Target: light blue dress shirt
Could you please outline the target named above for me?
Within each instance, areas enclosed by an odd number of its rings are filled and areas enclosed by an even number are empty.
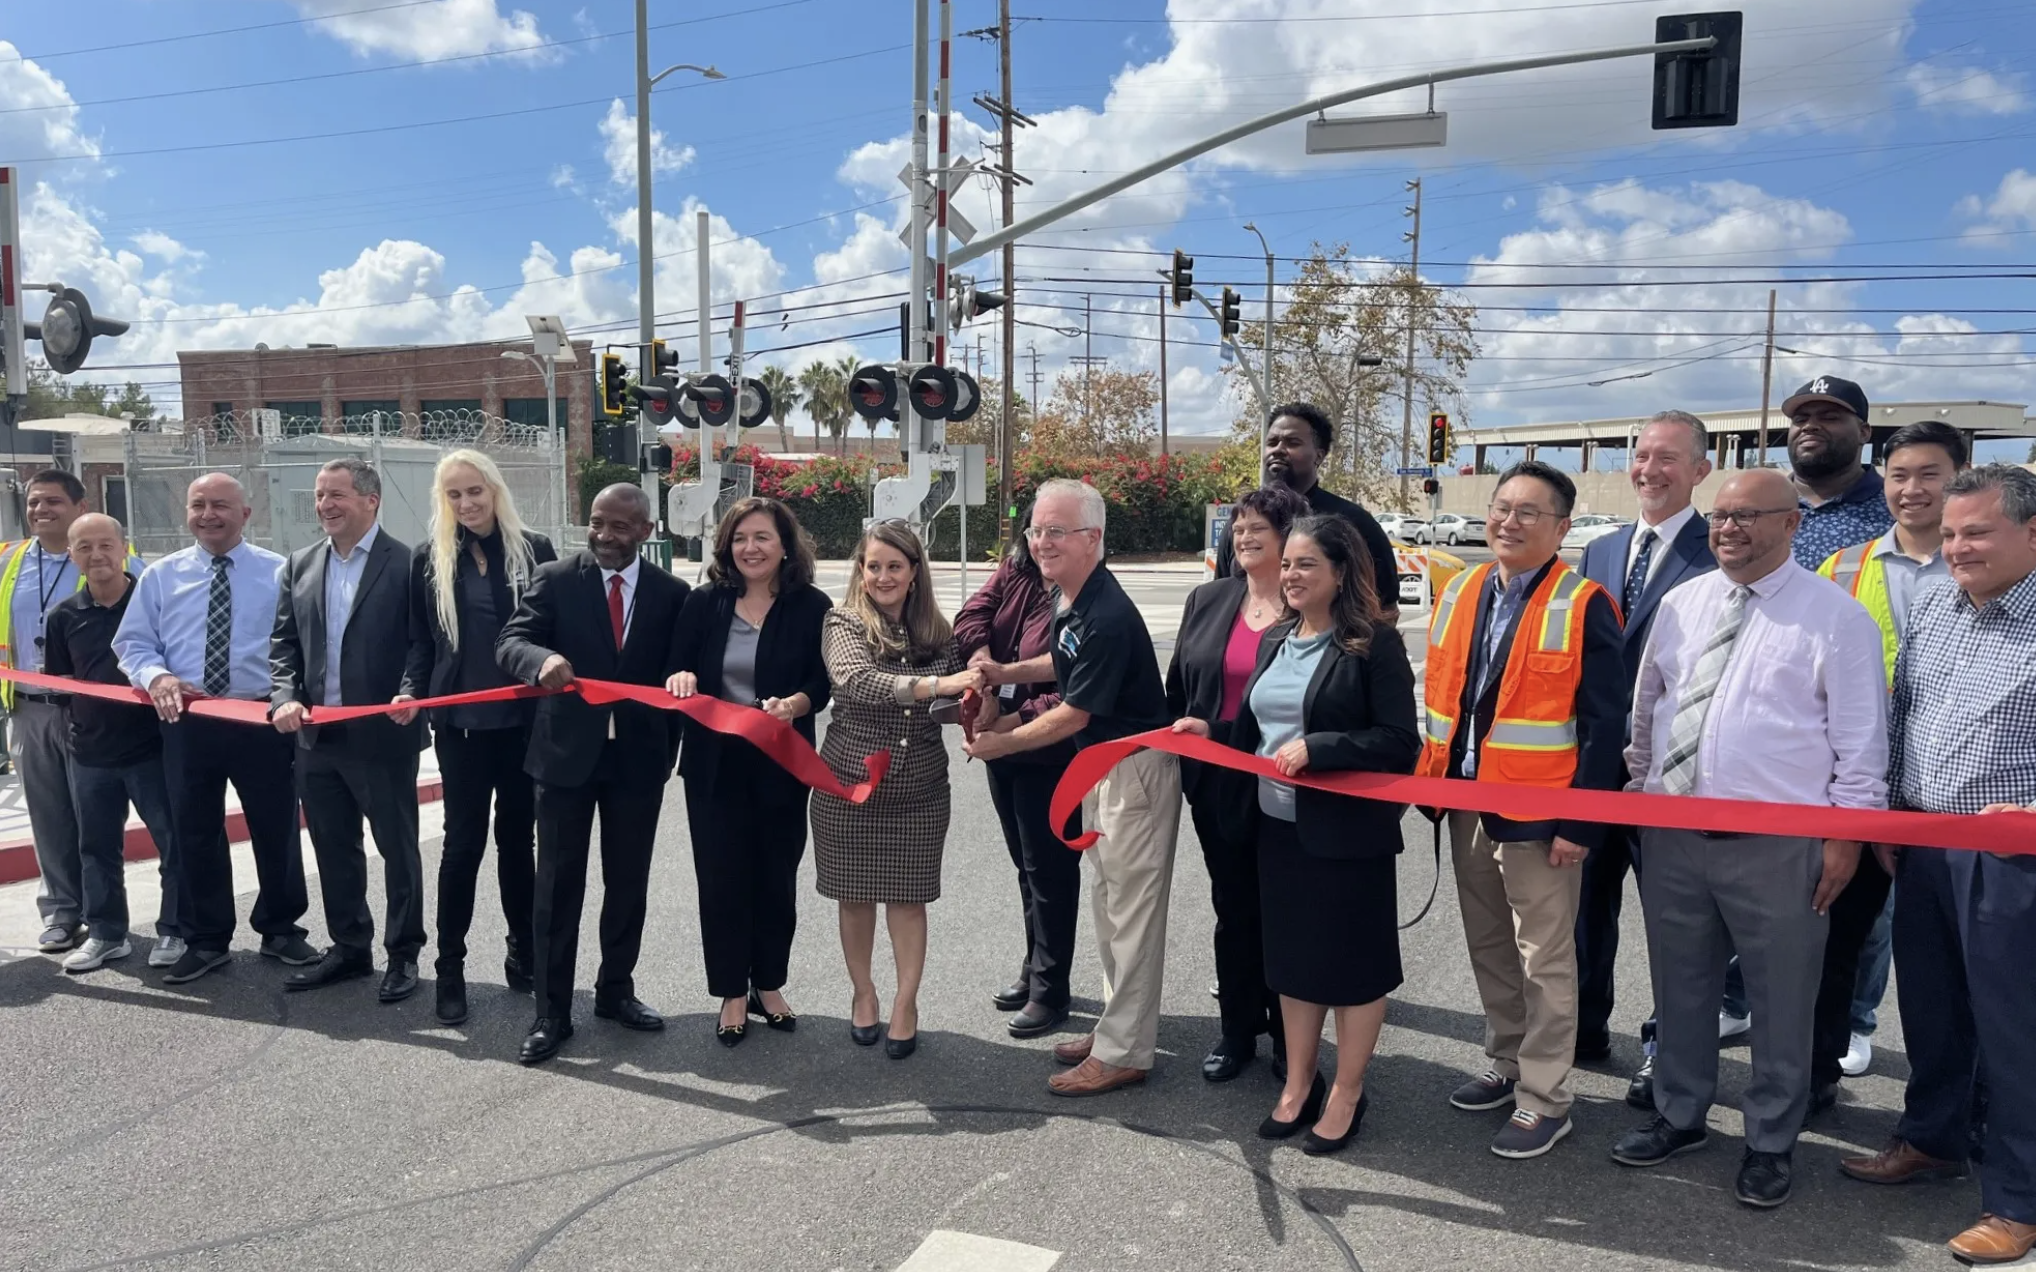
[[[137,688],[145,689],[166,673],[192,685],[202,685],[213,558],[208,550],[196,544],[169,554],[140,574],[133,597],[112,645],[122,671]],[[286,560],[279,554],[244,541],[227,553],[231,604],[229,697],[255,701],[267,701],[271,690],[270,643],[279,601],[280,575]]]
[[[343,638],[369,555],[379,535],[379,524],[375,523],[366,533],[348,556],[342,557],[328,541],[324,595],[326,635],[326,660],[323,701],[324,705],[343,705],[341,687],[341,659]]]
[[[1325,631],[1306,638],[1290,633],[1251,691],[1250,707],[1261,731],[1257,755],[1268,758],[1274,756],[1283,745],[1304,735],[1304,709],[1307,690],[1334,633]],[[1294,789],[1291,784],[1262,776],[1258,780],[1258,800],[1261,813],[1289,822],[1296,820]]]

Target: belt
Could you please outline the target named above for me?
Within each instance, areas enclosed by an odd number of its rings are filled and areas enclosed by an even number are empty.
[[[1756,837],[1750,833],[1697,830],[1692,833],[1708,840],[1737,840]]]
[[[15,695],[17,701],[24,701],[52,705],[59,705],[68,701],[69,695],[65,695],[23,690],[18,690]]]

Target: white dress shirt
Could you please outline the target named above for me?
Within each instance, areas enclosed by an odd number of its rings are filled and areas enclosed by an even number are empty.
[[[601,576],[603,613],[606,613],[607,599],[612,587],[611,580],[619,577],[622,581],[622,599],[624,615],[623,638],[625,643],[633,620],[635,596],[641,558],[633,558],[627,566],[619,571],[601,568]]]
[[[1751,585],[1737,642],[1704,722],[1693,795],[1707,797],[1873,809],[1886,807],[1888,755],[1887,707],[1881,633],[1877,624],[1845,590],[1790,561]],[[1637,674],[1631,741],[1625,754],[1634,789],[1662,793],[1660,768],[1683,689],[1692,679],[1734,582],[1720,570],[1685,582],[1662,598]]]
[[[1684,528],[1697,514],[1693,505],[1686,505],[1683,509],[1665,519],[1658,525],[1649,525],[1643,512],[1629,543],[1622,580],[1629,576],[1639,553],[1643,533],[1651,530],[1657,538],[1651,558],[1646,582],[1650,583],[1662,568],[1669,555],[1668,550],[1682,533]]]
[[[343,640],[369,555],[378,537],[379,523],[373,524],[348,555],[342,556],[329,539],[324,594],[326,637],[326,660],[322,700],[325,705],[341,705],[343,701],[341,685],[341,661]]]

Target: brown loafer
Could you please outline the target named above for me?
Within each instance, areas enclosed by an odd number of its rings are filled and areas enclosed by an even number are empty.
[[[1838,1168],[1848,1177],[1864,1182],[1882,1185],[1898,1185],[1916,1181],[1960,1178],[1966,1174],[1966,1163],[1937,1159],[1925,1154],[1902,1139],[1891,1139],[1883,1149],[1873,1155],[1843,1159]]]
[[[2036,1224],[2023,1223],[1984,1213],[1979,1222],[1948,1242],[1948,1247],[1955,1257],[1968,1262],[1980,1264],[2011,1263],[2026,1257],[2036,1245]]]
[[[1093,1033],[1073,1040],[1055,1045],[1052,1051],[1056,1060],[1065,1065],[1079,1065],[1090,1057],[1093,1044]]]
[[[1122,1087],[1142,1083],[1147,1079],[1147,1070],[1109,1065],[1091,1056],[1069,1071],[1052,1075],[1048,1083],[1051,1093],[1061,1096],[1076,1097],[1101,1094]]]

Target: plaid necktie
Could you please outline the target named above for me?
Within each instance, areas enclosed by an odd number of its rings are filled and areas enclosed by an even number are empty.
[[[1631,568],[1625,580],[1621,601],[1622,614],[1630,616],[1644,591],[1650,574],[1652,556],[1658,537],[1652,527],[1643,526],[1638,531],[1639,545]]]
[[[232,562],[229,556],[214,556],[212,560],[212,577],[210,582],[205,631],[205,650],[202,688],[209,697],[225,697],[230,689],[230,658],[232,611],[230,578],[227,571]]]
[[[1742,623],[1750,588],[1741,584],[1730,591],[1691,679],[1681,695],[1671,727],[1667,752],[1662,761],[1661,779],[1664,790],[1671,794],[1690,794],[1695,786],[1698,754],[1708,710],[1729,663]]]

